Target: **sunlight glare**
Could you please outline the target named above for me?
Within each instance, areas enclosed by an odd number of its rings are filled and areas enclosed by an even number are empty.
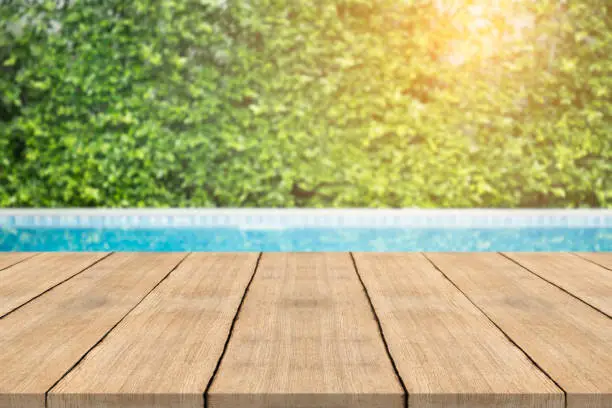
[[[520,8],[526,3],[521,0],[499,0],[495,1],[471,0],[460,0],[458,1],[437,1],[435,5],[440,17],[443,21],[441,35],[447,38],[445,58],[450,65],[455,66],[465,65],[471,61],[492,58],[510,45],[525,39],[525,32],[534,27],[534,16]]]

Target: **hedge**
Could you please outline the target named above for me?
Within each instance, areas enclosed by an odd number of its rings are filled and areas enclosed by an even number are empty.
[[[0,207],[128,206],[357,207],[612,207],[612,3],[607,0],[454,1],[420,0],[96,0],[0,1]]]

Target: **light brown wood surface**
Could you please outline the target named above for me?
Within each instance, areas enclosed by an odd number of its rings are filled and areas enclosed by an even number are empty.
[[[558,384],[567,392],[567,408],[608,408],[612,406],[612,320],[592,308],[502,256],[494,253],[426,254],[432,261]]]
[[[410,408],[435,408],[542,407],[564,407],[564,393],[516,347],[458,290],[421,254],[355,253],[357,268],[371,299],[379,319],[392,357],[408,391]]]
[[[0,271],[0,317],[3,316],[54,286],[75,275],[106,256],[106,253],[44,253],[31,258]]]
[[[208,408],[263,407],[337,407],[398,408],[404,406],[404,393],[387,354],[369,303],[353,267],[349,253],[265,253],[243,304],[225,354],[208,395]]]
[[[23,261],[36,255],[38,253],[20,252],[6,252],[4,253],[0,253],[0,270],[7,268],[13,265]]]
[[[41,408],[45,406],[45,393],[66,373],[122,318],[134,307],[184,258],[186,254],[141,254],[117,253],[111,255],[97,264],[39,297],[23,307],[0,320],[0,408]],[[62,267],[60,263],[55,265],[58,270]],[[71,255],[77,259],[83,260],[79,256]]]
[[[600,266],[568,253],[506,253],[506,255],[524,267],[546,280],[560,287],[606,314],[612,317],[612,272]]]
[[[234,318],[256,266],[258,254],[241,253],[211,254],[192,254],[136,308],[67,376],[48,395],[48,408],[90,407],[153,408],[200,408],[204,406],[204,393],[220,358]]]
[[[612,252],[599,252],[597,253],[576,253],[575,255],[590,261],[606,268],[612,272]]]
[[[83,266],[83,254],[40,254],[0,271],[0,287],[6,272],[20,267],[25,276],[44,279],[64,272],[68,263],[77,271],[42,291],[0,319],[0,408],[27,408],[125,407],[129,408],[242,407],[403,407],[405,397],[359,277],[348,253],[264,254],[232,330],[232,322],[259,255],[253,254],[188,254],[117,253]],[[605,300],[609,280],[597,286],[593,277],[604,269],[573,254],[529,254],[521,260],[561,289],[501,255],[493,253],[437,254],[367,254],[356,254],[356,261],[381,323],[391,353],[409,392],[409,407],[559,407],[564,396],[543,371],[568,393],[568,408],[612,408],[612,320],[585,303],[590,295]],[[16,279],[27,291],[38,282]],[[213,377],[207,401],[203,395]],[[429,257],[450,280],[428,262]],[[536,362],[531,363],[519,348]]]

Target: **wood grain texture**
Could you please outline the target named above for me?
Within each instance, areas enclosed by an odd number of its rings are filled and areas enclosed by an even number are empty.
[[[36,255],[38,253],[24,252],[6,252],[4,253],[0,253],[0,270],[7,268],[13,265],[23,261]]]
[[[0,408],[41,408],[45,406],[45,393],[93,346],[179,263],[186,254],[140,254],[118,253],[112,255],[0,320]]]
[[[107,253],[44,253],[26,260],[0,271],[0,316],[3,316],[54,286],[75,275],[107,255]]]
[[[214,254],[191,254],[169,277],[136,308],[67,376],[48,395],[48,408],[82,407],[161,408],[200,408],[204,406],[204,393],[220,358],[234,318],[256,266],[258,254],[240,253]]]
[[[564,393],[517,348],[458,290],[421,254],[355,253],[357,269],[369,294],[381,324],[392,357],[408,391],[410,408],[435,408],[541,407],[564,407]]]
[[[209,407],[219,408],[254,407],[346,407],[391,408],[404,406],[404,394],[385,349],[371,308],[353,267],[349,253],[265,253],[244,302],[223,359],[207,396]]]
[[[577,256],[581,257],[606,268],[612,272],[612,252],[598,252],[596,253],[576,253]]]
[[[453,254],[426,254],[430,259],[518,345],[567,392],[567,407],[572,408],[612,408],[612,320],[578,300],[500,255],[493,253],[457,253]]]
[[[568,253],[506,253],[506,255],[542,278],[560,287],[606,314],[612,317],[612,272],[600,266]]]

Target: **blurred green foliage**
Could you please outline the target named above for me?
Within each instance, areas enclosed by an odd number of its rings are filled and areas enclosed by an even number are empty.
[[[422,207],[611,207],[612,199],[612,2],[607,0],[461,1],[420,0],[110,0],[0,1],[0,206],[97,206]]]

